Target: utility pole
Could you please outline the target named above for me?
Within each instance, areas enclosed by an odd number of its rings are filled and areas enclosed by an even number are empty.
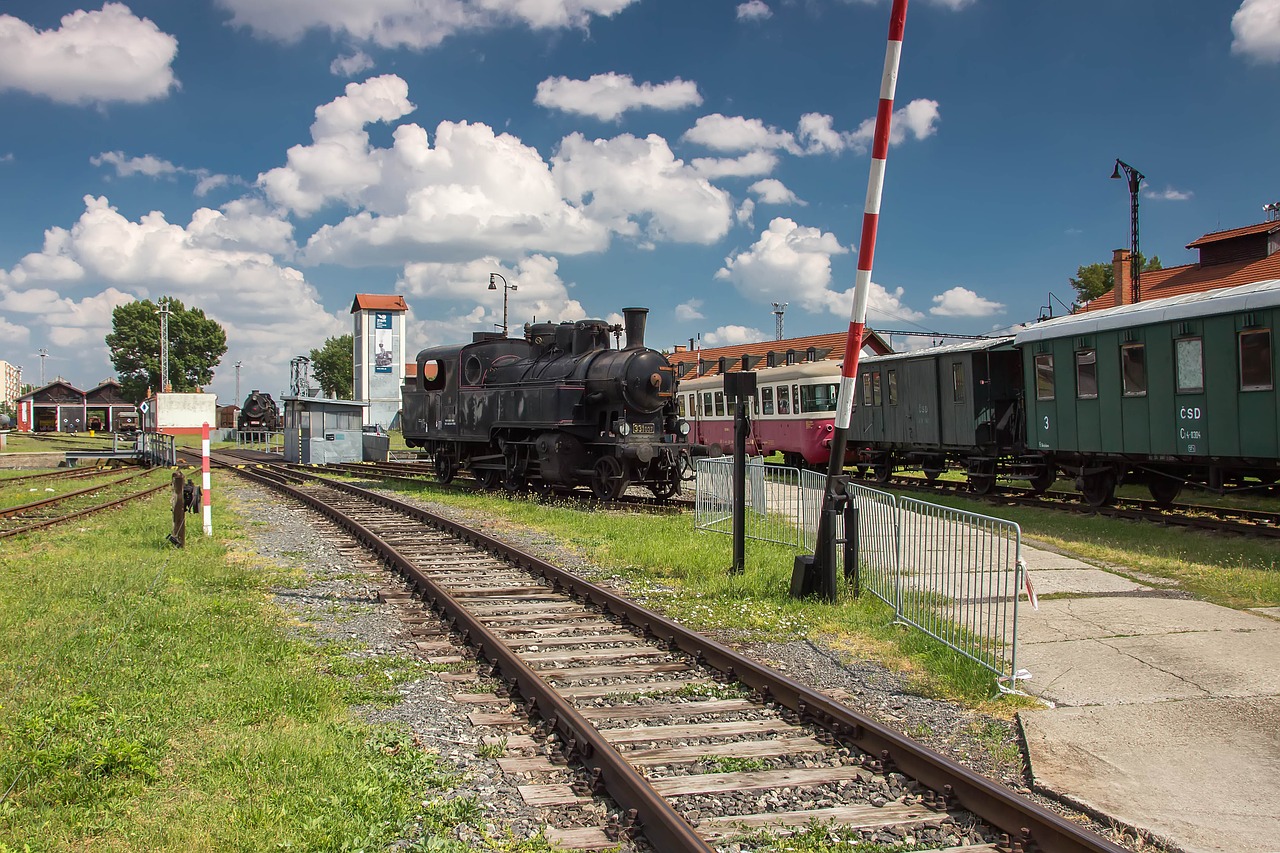
[[[776,335],[775,340],[783,340],[783,316],[789,303],[785,302],[773,302],[773,313],[776,318]]]
[[[169,318],[171,311],[168,297],[162,296],[159,300],[159,307],[157,311],[161,319],[160,385],[160,392],[169,393]]]
[[[234,365],[236,373],[236,386],[235,397],[232,404],[239,405],[241,401],[240,392],[240,378],[242,362],[238,360]]]
[[[41,387],[44,387],[46,383],[45,374],[45,360],[49,354],[47,348],[42,348],[37,351],[40,359],[40,383]]]

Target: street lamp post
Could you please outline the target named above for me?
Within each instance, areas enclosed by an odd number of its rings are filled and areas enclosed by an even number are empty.
[[[519,290],[517,285],[508,284],[507,280],[501,274],[491,272],[490,275],[488,290],[493,291],[497,291],[497,285],[495,279],[501,279],[503,286],[503,320],[501,326],[503,337],[507,337],[508,329],[508,290],[513,291]]]
[[[1139,192],[1141,183],[1145,176],[1129,165],[1117,158],[1111,179],[1120,179],[1122,169],[1127,179],[1131,198],[1131,256],[1130,260],[1131,278],[1131,303],[1140,302],[1140,278],[1141,264],[1139,256]]]

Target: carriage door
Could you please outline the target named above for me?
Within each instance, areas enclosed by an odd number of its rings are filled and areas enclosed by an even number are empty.
[[[1208,416],[1204,377],[1203,344],[1202,337],[1180,337],[1174,341],[1175,359],[1175,402],[1177,431],[1176,454],[1189,456],[1208,456]]]
[[[916,359],[905,362],[902,369],[905,375],[903,383],[903,415],[908,443],[913,444],[938,444],[940,439],[938,424],[938,379],[934,369],[936,361],[932,359]]]

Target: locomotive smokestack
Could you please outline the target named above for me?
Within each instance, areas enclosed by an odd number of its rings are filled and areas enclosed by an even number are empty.
[[[648,308],[624,308],[624,323],[627,340],[625,350],[644,348],[644,338]]]

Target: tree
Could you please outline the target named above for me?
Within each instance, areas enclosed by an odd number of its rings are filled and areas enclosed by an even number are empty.
[[[160,392],[160,318],[157,305],[148,299],[119,306],[112,313],[113,330],[105,339],[125,397],[135,402],[143,400],[147,387]],[[179,300],[169,299],[169,378],[174,392],[191,392],[210,383],[216,366],[227,349],[225,331],[217,322],[207,318],[201,308],[186,309]]]
[[[310,353],[312,374],[319,383],[324,394],[335,399],[351,399],[353,392],[354,371],[353,354],[353,337],[350,333],[341,336],[327,339],[321,349],[312,349]]]
[[[1082,304],[1102,295],[1114,288],[1114,273],[1112,263],[1096,263],[1078,268],[1077,276],[1069,280],[1077,295],[1077,301]],[[1140,270],[1144,272],[1162,269],[1158,256],[1153,256],[1148,262],[1140,251],[1138,257]]]

